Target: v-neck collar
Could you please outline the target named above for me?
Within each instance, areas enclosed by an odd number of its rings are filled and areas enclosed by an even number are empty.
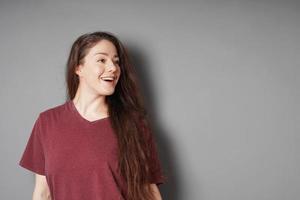
[[[93,125],[91,124],[95,124],[102,121],[108,120],[111,117],[109,116],[102,118],[92,121],[90,121],[85,118],[80,114],[75,105],[73,101],[71,100],[70,99],[67,103],[67,105],[68,103],[71,109],[74,113],[76,117],[77,118],[85,123]]]

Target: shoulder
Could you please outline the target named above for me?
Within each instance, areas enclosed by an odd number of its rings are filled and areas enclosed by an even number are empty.
[[[62,116],[65,111],[66,111],[67,101],[63,103],[60,103],[60,104],[50,107],[49,107],[41,111],[40,110],[39,117],[39,118],[43,118],[45,120],[56,118],[59,118],[57,117]]]

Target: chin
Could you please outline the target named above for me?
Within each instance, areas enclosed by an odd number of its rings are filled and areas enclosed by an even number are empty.
[[[114,90],[109,90],[111,91],[104,91],[97,93],[100,95],[109,96],[113,94],[114,92]]]

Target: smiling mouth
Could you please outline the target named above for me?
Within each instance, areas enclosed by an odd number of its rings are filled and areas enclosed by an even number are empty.
[[[107,82],[114,82],[112,81],[116,80],[116,76],[104,76],[99,78],[102,79],[100,80]]]

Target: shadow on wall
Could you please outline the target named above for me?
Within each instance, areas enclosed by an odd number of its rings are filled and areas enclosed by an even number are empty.
[[[150,70],[151,66],[147,60],[147,56],[143,54],[143,51],[136,46],[128,46],[128,43],[126,46],[129,52],[129,54],[132,60],[132,63],[136,70],[138,76],[138,80],[141,85],[142,93],[144,96],[145,102],[153,127],[153,133],[157,143],[158,151],[162,166],[164,174],[168,179],[166,183],[159,185],[163,200],[165,199],[179,200],[181,195],[182,195],[180,181],[180,172],[176,163],[178,159],[176,158],[175,151],[175,147],[171,145],[171,140],[167,138],[167,133],[165,129],[163,124],[160,124],[159,113],[156,108],[155,96],[153,90],[151,86],[154,81],[151,77],[149,68]]]

